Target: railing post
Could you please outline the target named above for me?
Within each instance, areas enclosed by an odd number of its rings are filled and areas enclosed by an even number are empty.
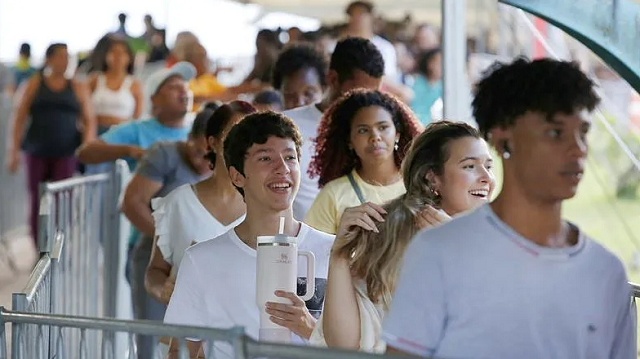
[[[22,358],[23,354],[22,352],[21,339],[22,336],[26,335],[25,330],[27,325],[23,324],[13,323],[12,326],[12,335],[11,342],[12,358]],[[12,293],[12,311],[18,311],[22,312],[26,311],[27,305],[27,299],[25,293]]]
[[[105,285],[104,292],[104,315],[108,317],[117,317],[118,279],[120,256],[119,244],[120,224],[120,218],[118,208],[118,201],[120,197],[122,183],[120,166],[117,161],[111,169],[110,178],[104,187],[103,196],[102,200],[104,204],[102,216],[102,236],[103,250],[105,255],[104,262],[104,281]]]
[[[4,314],[4,307],[0,307],[0,359],[8,359],[7,356],[6,330],[5,325],[6,325],[3,314]]]
[[[38,216],[37,237],[38,253],[51,252],[51,244],[49,240],[49,235],[51,220],[50,222],[51,206],[51,197],[47,190],[47,186],[46,183],[39,183],[39,209]]]

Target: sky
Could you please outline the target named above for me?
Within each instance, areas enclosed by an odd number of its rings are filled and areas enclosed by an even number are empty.
[[[41,59],[47,46],[53,42],[66,42],[71,53],[90,50],[106,32],[116,30],[118,25],[117,16],[121,11],[128,15],[127,30],[130,35],[137,36],[144,32],[143,18],[146,13],[152,15],[158,28],[167,28],[167,40],[170,46],[178,32],[188,30],[197,34],[213,58],[248,57],[255,53],[255,36],[260,28],[271,28],[297,26],[304,30],[316,30],[320,25],[319,20],[281,13],[262,14],[262,8],[257,5],[245,5],[225,0],[57,0],[0,0],[0,61],[10,62],[15,61],[21,42],[31,43],[33,58],[36,63]],[[34,11],[25,11],[25,9],[38,9]]]

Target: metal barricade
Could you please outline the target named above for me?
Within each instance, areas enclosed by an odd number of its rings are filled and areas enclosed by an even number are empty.
[[[119,160],[110,173],[73,178],[41,185],[38,247],[42,255],[23,291],[13,295],[13,310],[29,313],[69,315],[99,317],[115,317],[117,313],[117,302],[121,284],[118,275],[122,273],[120,260],[122,243],[120,232],[121,217],[118,210],[118,202],[122,187],[122,176],[126,163]],[[41,354],[48,358],[53,349],[53,344],[60,340],[58,332],[50,332],[45,328],[26,325],[15,329],[11,347],[18,351],[16,355],[23,355],[27,358],[35,358]],[[99,350],[98,343],[108,340],[113,343],[122,343],[121,338],[102,338],[98,332],[88,334],[75,331],[64,337],[64,345],[75,348],[82,342],[90,358],[97,357]],[[20,344],[22,339],[30,343],[38,340],[38,346]]]
[[[242,328],[220,329],[170,325],[149,321],[128,321],[104,318],[96,318],[43,314],[37,314],[6,310],[0,307],[0,359],[8,359],[4,328],[6,323],[13,323],[14,328],[19,328],[13,333],[18,336],[16,345],[12,349],[11,359],[40,359],[47,358],[80,359],[107,359],[134,358],[133,351],[129,350],[127,356],[117,356],[112,342],[107,339],[103,339],[100,345],[100,354],[90,355],[86,339],[89,331],[103,333],[102,338],[111,338],[114,336],[104,334],[119,332],[128,333],[130,350],[133,345],[133,335],[148,335],[156,337],[168,337],[179,338],[179,359],[188,359],[186,338],[199,338],[206,343],[206,353],[213,353],[214,346],[223,342],[229,344],[234,350],[232,357],[236,359],[264,358],[293,359],[336,359],[408,359],[408,356],[371,354],[360,352],[258,342],[246,336]],[[69,347],[65,345],[65,335],[73,331],[78,332],[81,339],[77,347]],[[33,333],[23,341],[25,325],[34,327]],[[45,331],[57,333],[57,339],[46,342]],[[47,347],[52,348],[48,356],[36,348]],[[207,354],[207,358],[213,358],[212,354]]]
[[[120,174],[123,165],[121,161],[108,173],[72,178],[66,180],[41,184],[38,248],[41,253],[49,253],[53,260],[52,269],[51,313],[101,317],[116,317],[116,305],[117,277],[120,253],[119,228],[120,218],[117,207],[117,202],[121,191]]]
[[[45,314],[40,314],[7,310],[0,307],[0,359],[8,359],[5,330],[5,323],[13,323],[13,333],[11,359],[43,359],[47,358],[78,359],[119,359],[123,358],[134,359],[135,355],[132,349],[134,341],[133,335],[148,335],[156,337],[168,337],[179,338],[180,358],[188,358],[185,338],[200,338],[206,342],[208,352],[212,352],[214,344],[221,342],[229,343],[235,349],[235,358],[241,359],[245,357],[245,338],[243,329],[238,327],[226,330],[173,325],[168,325],[151,321],[129,321],[107,318],[98,318]],[[126,356],[117,353],[115,344],[111,339],[115,337],[115,333],[127,333],[129,338],[129,350]],[[97,352],[93,352],[89,344],[88,338],[93,335],[98,336],[102,338]],[[81,340],[71,347],[66,339],[68,335],[78,336]],[[55,338],[50,339],[45,335],[49,332],[56,333]]]

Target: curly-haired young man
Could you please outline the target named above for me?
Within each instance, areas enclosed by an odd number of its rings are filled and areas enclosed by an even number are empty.
[[[590,127],[590,113],[600,103],[592,81],[573,63],[544,59],[531,62],[520,58],[510,64],[497,64],[478,85],[473,105],[474,115],[482,132],[503,158],[503,189],[495,201],[441,226],[419,234],[408,247],[396,292],[385,323],[384,335],[391,352],[400,351],[416,355],[458,358],[636,358],[635,310],[630,301],[630,292],[624,267],[618,258],[589,237],[575,225],[562,219],[562,203],[575,195],[584,170],[588,147],[587,135]]]

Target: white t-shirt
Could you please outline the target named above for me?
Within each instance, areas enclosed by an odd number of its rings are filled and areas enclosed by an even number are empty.
[[[308,173],[308,170],[315,151],[315,139],[317,136],[317,130],[323,114],[315,104],[290,110],[283,113],[293,120],[299,128],[303,139],[302,152],[300,160],[300,171],[301,181],[298,193],[293,203],[293,211],[294,217],[298,220],[304,220],[307,212],[313,203],[320,190],[318,186],[318,178],[311,179]]]
[[[372,37],[370,41],[377,47],[381,54],[384,60],[385,64],[385,69],[384,74],[395,82],[398,82],[399,78],[398,69],[397,53],[395,48],[390,42],[385,39],[377,35]]]
[[[187,184],[177,188],[163,198],[157,198],[152,200],[153,215],[155,223],[155,233],[158,237],[157,244],[165,260],[172,265],[172,276],[176,275],[185,251],[193,242],[199,242],[219,236],[236,226],[244,220],[244,215],[226,226],[219,222],[203,205],[196,195],[191,185]]]
[[[199,243],[187,249],[177,278],[176,285],[165,315],[165,323],[210,327],[227,329],[236,326],[243,326],[247,335],[257,340],[259,331],[260,312],[256,302],[256,250],[245,245],[233,229],[217,238]],[[316,292],[314,300],[321,310],[328,271],[330,251],[333,243],[333,236],[315,230],[302,223],[297,239],[299,249],[312,252],[315,256]],[[224,343],[215,343],[216,358],[233,358],[233,351],[230,346]],[[299,272],[302,277],[307,273],[304,263],[299,263]],[[301,342],[300,338],[293,338],[294,342]]]
[[[444,225],[418,234],[407,249],[395,294],[383,326],[383,337],[388,345],[416,355],[446,358],[561,358],[584,359],[591,358],[636,359],[636,315],[630,301],[630,290],[623,265],[617,257],[581,232],[577,244],[566,248],[541,247],[519,235],[497,217],[488,204]]]

